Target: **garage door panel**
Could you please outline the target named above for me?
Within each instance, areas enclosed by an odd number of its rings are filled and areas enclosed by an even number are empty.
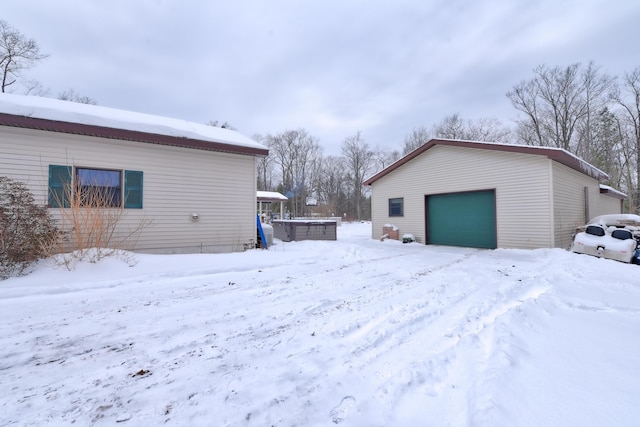
[[[493,190],[484,191],[446,194],[427,196],[427,213],[428,243],[455,246],[486,248],[496,248],[496,229],[495,194]]]

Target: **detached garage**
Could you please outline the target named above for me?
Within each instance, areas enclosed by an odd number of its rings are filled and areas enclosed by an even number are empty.
[[[433,139],[367,180],[364,184],[372,187],[372,208],[373,238],[381,238],[384,228],[392,225],[398,228],[400,236],[413,233],[419,243],[484,248],[516,248],[569,247],[575,229],[594,216],[611,213],[622,213],[623,194],[600,183],[608,178],[605,173],[564,150],[552,148],[440,139]]]

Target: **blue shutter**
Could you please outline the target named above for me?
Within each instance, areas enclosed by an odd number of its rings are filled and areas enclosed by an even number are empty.
[[[131,209],[142,209],[143,205],[143,171],[137,171],[125,170],[124,185],[124,193],[125,197],[124,208]]]
[[[72,181],[72,166],[49,165],[49,177],[48,206],[56,208],[62,207],[66,208],[70,207],[69,194],[70,188]]]

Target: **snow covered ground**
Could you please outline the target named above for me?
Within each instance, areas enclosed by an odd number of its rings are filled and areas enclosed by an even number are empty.
[[[369,223],[348,223],[338,228],[338,241],[276,243],[271,249],[220,255],[136,255],[135,266],[112,257],[95,264],[80,264],[73,273],[42,263],[29,276],[0,281],[0,426],[76,425],[191,426],[631,426],[640,423],[640,267],[555,249],[529,250],[480,250],[372,240]]]

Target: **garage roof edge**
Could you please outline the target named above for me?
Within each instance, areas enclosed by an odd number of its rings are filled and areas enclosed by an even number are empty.
[[[530,146],[487,142],[447,139],[431,139],[431,140],[404,156],[386,168],[375,174],[363,182],[363,185],[371,185],[376,181],[417,157],[434,146],[441,145],[479,149],[484,149],[507,152],[511,152],[546,156],[550,159],[591,177],[599,181],[604,181],[609,178],[606,173],[565,150],[559,148],[549,147]]]

